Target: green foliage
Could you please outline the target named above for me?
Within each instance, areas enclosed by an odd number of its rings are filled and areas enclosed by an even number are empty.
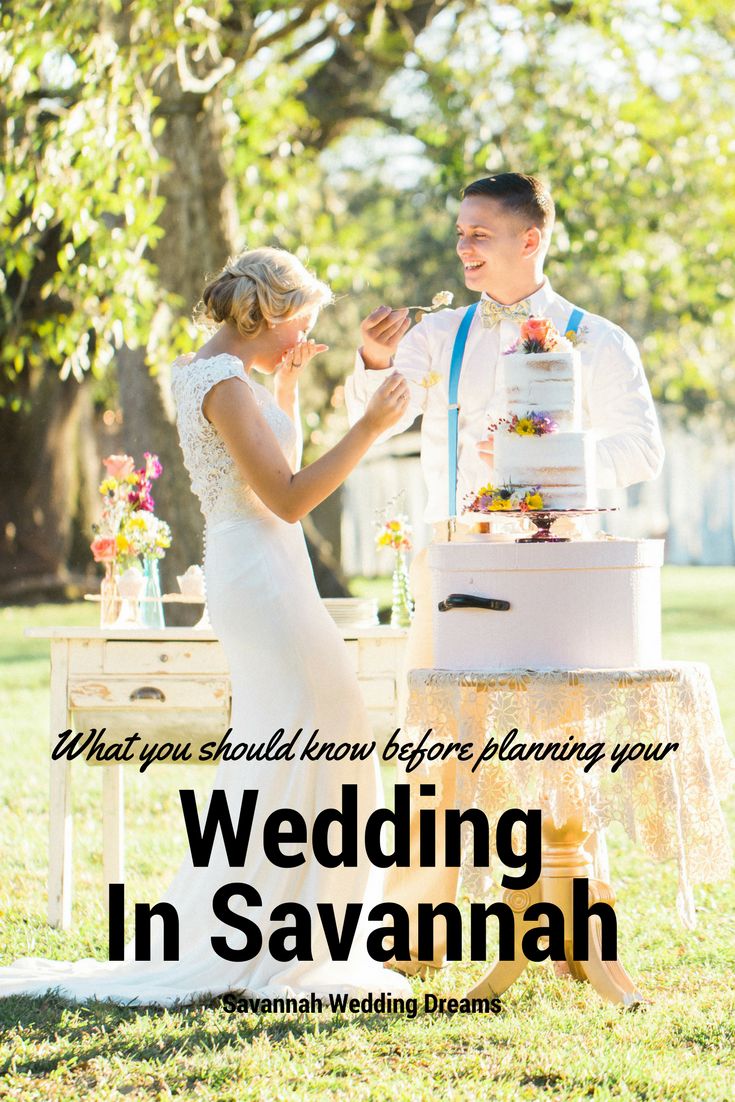
[[[162,303],[181,316],[181,302],[157,276],[155,247],[161,236],[161,182],[172,169],[157,149],[170,116],[158,112],[162,98],[221,121],[222,159],[237,205],[239,246],[269,241],[295,250],[333,284],[340,302],[321,325],[334,350],[313,373],[309,398],[323,410],[357,340],[356,322],[381,299],[422,301],[444,286],[466,301],[453,256],[452,223],[460,187],[471,178],[503,169],[539,172],[550,179],[559,213],[548,273],[562,292],[621,323],[639,341],[656,396],[694,415],[706,409],[724,417],[735,403],[735,377],[730,350],[735,340],[735,266],[731,246],[735,207],[726,166],[733,149],[735,20],[728,8],[701,0],[535,3],[408,4],[234,3],[215,0],[204,8],[147,2],[37,6],[26,0],[1,17],[0,64],[6,92],[0,206],[3,301],[0,319],[1,401],[18,401],[24,367],[52,362],[65,373],[103,372],[121,343],[148,343],[152,363],[190,342],[194,334],[184,319],[162,336],[153,321]],[[415,180],[393,168],[407,152],[414,158]]]
[[[0,319],[0,358],[11,378],[24,368],[56,363],[64,376],[72,373],[80,379],[87,370],[103,371],[124,339],[133,346],[144,339],[159,294],[155,269],[145,255],[162,235],[157,222],[162,206],[156,187],[163,168],[150,136],[156,97],[139,81],[136,49],[113,39],[109,29],[98,25],[99,7],[83,3],[61,17],[60,5],[17,4],[3,19],[0,34],[0,61],[5,79],[5,138],[0,156],[5,184],[0,202],[3,233],[0,247],[3,298]]]
[[[735,104],[735,19],[731,13],[696,1],[668,4],[620,0],[585,6],[518,2],[511,7],[485,3],[470,11],[440,41],[427,36],[421,63],[432,108],[416,129],[438,165],[437,193],[456,192],[466,180],[503,170],[530,171],[547,177],[556,200],[558,220],[548,268],[552,281],[566,295],[627,327],[641,344],[655,396],[698,414],[705,406],[722,417],[735,403],[735,380],[731,351],[735,338],[735,264],[731,244],[735,230],[735,208],[727,166],[733,147],[732,111]]]

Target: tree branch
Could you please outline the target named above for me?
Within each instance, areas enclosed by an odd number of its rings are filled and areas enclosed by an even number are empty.
[[[250,40],[248,56],[251,56],[260,49],[268,47],[287,36],[294,30],[308,22],[320,7],[328,7],[324,0],[307,0],[298,15],[278,29],[261,37],[257,29],[253,34]]]
[[[226,76],[233,71],[236,65],[235,60],[231,57],[225,57],[220,65],[210,71],[205,78],[195,77],[188,67],[185,44],[179,43],[176,47],[176,60],[178,73],[182,91],[203,95],[208,93]]]

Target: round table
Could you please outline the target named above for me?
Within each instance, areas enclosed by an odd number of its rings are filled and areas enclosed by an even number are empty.
[[[456,803],[459,808],[480,807],[493,827],[504,810],[542,808],[544,850],[542,876],[527,892],[507,891],[504,898],[519,915],[535,901],[555,902],[564,912],[566,929],[571,929],[571,895],[574,877],[589,877],[591,901],[615,902],[609,883],[594,877],[583,844],[590,834],[616,820],[654,859],[676,859],[679,873],[678,908],[684,924],[691,928],[696,922],[692,885],[730,877],[733,853],[721,805],[735,783],[735,759],[725,737],[710,672],[705,664],[676,662],[649,669],[453,671],[422,668],[410,671],[406,726],[432,731],[431,740],[472,744],[471,761],[456,763]],[[628,1005],[641,1000],[641,994],[619,962],[601,960],[597,920],[591,920],[589,961],[574,960],[567,943],[567,961],[574,977],[589,980],[604,998]],[[471,995],[500,995],[527,967],[520,946],[525,929],[523,921],[517,921],[516,958],[493,966]],[[576,746],[589,757],[499,760],[504,739],[507,759],[512,744]],[[488,889],[484,875],[465,862],[462,880],[470,893],[482,898]],[[416,770],[416,779],[437,781],[438,771],[427,761]],[[603,756],[592,765],[590,748],[599,744]],[[629,758],[613,770],[626,744]],[[659,746],[659,760],[646,748]],[[472,768],[483,753],[486,760]],[[490,755],[491,739],[497,749]]]

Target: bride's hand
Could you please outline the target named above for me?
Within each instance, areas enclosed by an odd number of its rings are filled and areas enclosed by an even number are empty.
[[[408,384],[403,376],[394,371],[381,385],[369,401],[363,419],[376,431],[380,433],[395,424],[405,413],[409,407],[410,395]]]
[[[275,373],[275,383],[294,388],[303,369],[313,357],[328,350],[328,345],[316,343],[313,339],[300,341],[285,353]]]

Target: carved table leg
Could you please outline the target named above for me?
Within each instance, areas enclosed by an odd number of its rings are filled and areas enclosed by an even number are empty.
[[[582,847],[588,835],[580,820],[570,819],[561,828],[555,828],[546,816],[543,825],[543,844],[542,875],[537,885],[527,891],[506,891],[503,897],[516,913],[514,960],[496,963],[469,994],[469,998],[501,995],[523,972],[529,961],[522,952],[522,940],[527,929],[535,928],[536,923],[526,923],[521,916],[527,907],[538,900],[555,904],[563,912],[565,933],[565,954],[572,976],[578,980],[588,981],[603,998],[611,1002],[631,1006],[642,1001],[643,996],[618,960],[606,961],[602,959],[600,920],[594,916],[589,919],[589,954],[586,960],[574,959],[572,938],[573,922],[573,887],[575,878],[588,878],[590,903],[603,902],[614,906],[615,898],[610,886],[591,878],[592,872],[588,857]]]
[[[589,922],[589,955],[587,960],[574,959],[571,936],[573,925],[572,893],[574,878],[587,878],[589,882],[589,903],[603,902],[613,906],[616,899],[610,886],[593,878],[588,856],[582,847],[589,834],[579,819],[571,818],[559,828],[555,828],[548,817],[543,818],[542,896],[545,901],[554,903],[562,910],[566,934],[565,953],[572,975],[576,979],[589,981],[602,997],[609,1001],[629,1006],[642,1001],[643,997],[618,960],[604,961],[601,954],[600,920],[593,916]]]
[[[497,961],[476,986],[469,993],[468,997],[475,998],[499,996],[512,985],[525,969],[529,962],[522,949],[523,935],[530,929],[534,928],[535,924],[524,921],[523,915],[527,908],[533,904],[542,901],[540,882],[525,890],[506,890],[503,894],[503,902],[509,905],[514,912],[515,922],[514,959],[507,961]]]
[[[588,980],[603,998],[611,1002],[631,1006],[643,1001],[643,996],[619,960],[603,960],[601,953],[600,923],[598,918],[592,917],[590,921],[589,942],[589,955],[587,961],[575,961],[572,971],[575,978]],[[602,902],[614,906],[615,898],[611,888],[603,882],[592,880],[589,884],[590,903]]]

